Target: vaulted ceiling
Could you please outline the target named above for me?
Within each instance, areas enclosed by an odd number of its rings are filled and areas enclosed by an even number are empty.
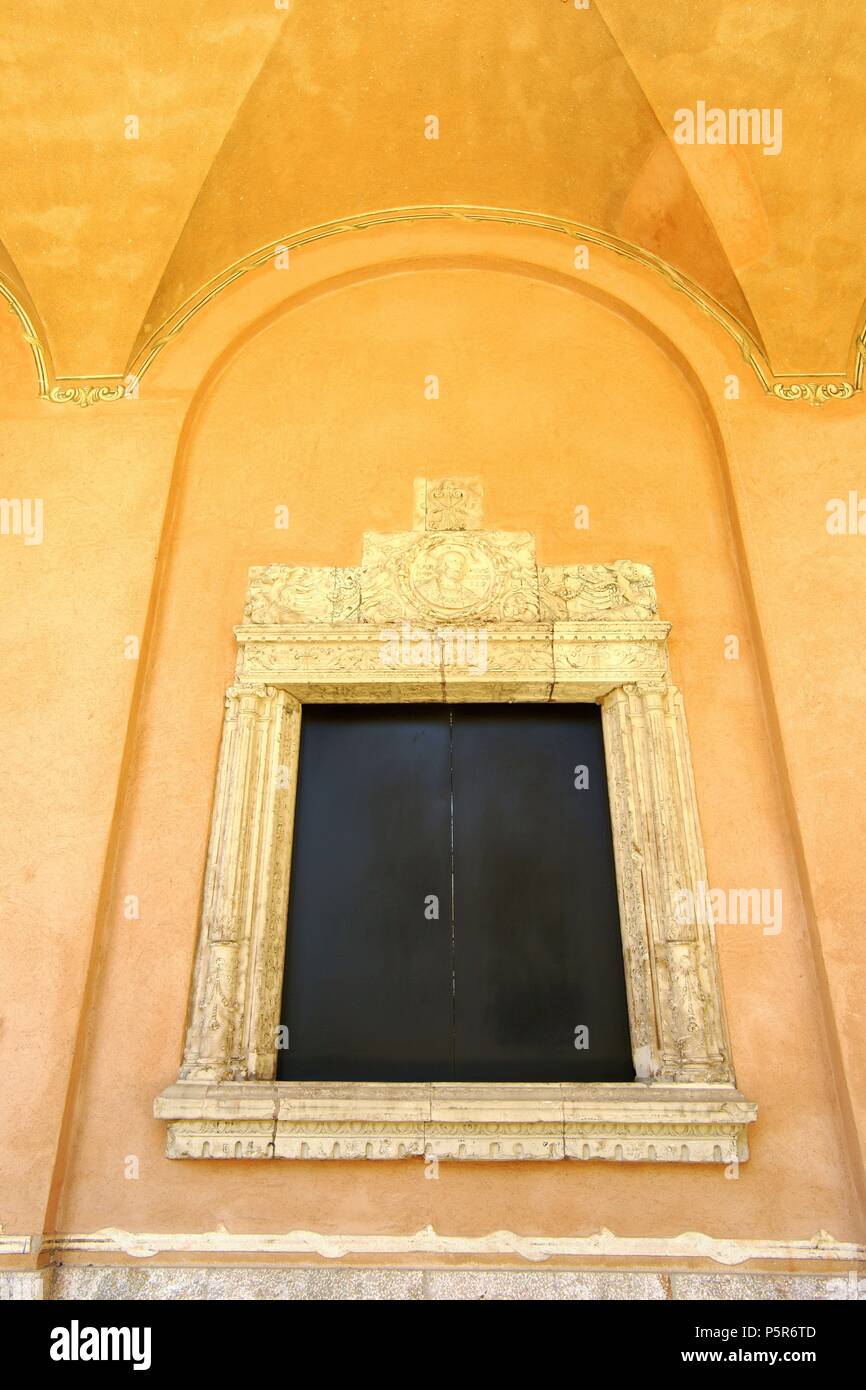
[[[158,0],[135,7],[92,0],[85,12],[63,0],[31,0],[0,17],[2,208],[0,215],[0,276],[32,313],[59,375],[121,374],[147,336],[204,283],[256,249],[316,224],[378,209],[419,204],[472,204],[526,210],[580,221],[649,251],[687,275],[755,337],[777,373],[845,373],[866,293],[866,189],[861,171],[866,151],[866,11],[861,0],[591,0],[586,11],[565,0],[268,0]],[[753,146],[676,144],[674,112],[701,102],[710,106],[782,109],[784,142],[778,156]],[[423,138],[428,114],[439,119],[439,140]],[[139,119],[139,139],[126,138],[129,116]]]

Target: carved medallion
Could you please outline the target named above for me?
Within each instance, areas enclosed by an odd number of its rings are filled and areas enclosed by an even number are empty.
[[[365,535],[361,579],[361,622],[382,622],[400,620],[470,622],[535,621],[538,617],[538,587],[533,538],[526,533],[492,533],[441,532],[424,534]]]
[[[420,607],[426,607],[443,616],[459,616],[489,605],[494,593],[497,578],[495,564],[481,546],[466,544],[452,535],[445,534],[423,544],[408,565],[407,588]]]

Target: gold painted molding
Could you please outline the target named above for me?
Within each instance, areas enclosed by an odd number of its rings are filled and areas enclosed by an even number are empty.
[[[161,323],[129,361],[125,374],[54,377],[48,349],[16,292],[0,278],[0,291],[22,324],[24,336],[34,355],[41,397],[56,403],[73,403],[82,407],[123,398],[132,385],[135,390],[159,354],[180,334],[187,324],[220,293],[243,276],[271,261],[279,250],[291,251],[330,238],[386,225],[444,221],[522,226],[558,233],[578,242],[596,245],[660,275],[672,290],[681,293],[717,323],[735,342],[765,393],[783,401],[817,404],[849,399],[862,391],[864,359],[866,352],[866,306],[854,336],[849,373],[799,373],[775,374],[763,349],[748,329],[710,293],[685,274],[652,252],[594,226],[553,215],[522,210],[458,204],[454,205],[421,205],[378,210],[312,226],[271,242],[231,264],[200,287]]]
[[[275,565],[252,568],[234,682],[227,692],[184,1056],[176,1082],[155,1099],[155,1115],[168,1122],[166,1152],[171,1159],[559,1160],[735,1164],[748,1159],[747,1129],[757,1109],[737,1091],[718,972],[713,924],[698,886],[707,880],[682,696],[670,680],[666,641],[670,625],[659,620],[651,568],[624,560],[608,565],[538,566],[532,533],[481,530],[482,488],[479,479],[448,478],[415,482],[415,530],[364,534],[360,569]],[[601,706],[634,1080],[623,1084],[317,1084],[275,1081],[298,761],[305,703],[420,701],[593,702]],[[699,908],[684,921],[675,908],[685,887]]]
[[[0,293],[7,303],[7,308],[19,320],[24,340],[32,350],[37,374],[40,397],[48,397],[50,393],[50,373],[47,348],[43,343],[31,316],[21,299],[12,287],[8,285],[0,274]]]
[[[123,397],[127,388],[127,379],[119,380],[110,378],[101,384],[96,379],[82,380],[75,378],[58,378],[46,394],[49,400],[57,404],[72,403],[84,408],[95,403],[117,400]]]
[[[100,401],[118,400],[126,393],[129,378],[115,375],[80,377],[54,377],[47,343],[39,332],[33,318],[18,293],[0,275],[0,295],[5,299],[8,309],[19,321],[25,343],[29,346],[33,355],[37,376],[39,397],[59,404],[72,403],[85,407]]]

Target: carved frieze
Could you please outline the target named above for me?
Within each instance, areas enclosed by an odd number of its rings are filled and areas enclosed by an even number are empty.
[[[610,564],[544,566],[539,568],[539,591],[542,617],[557,621],[591,619],[647,620],[657,616],[657,604],[653,571],[649,566],[628,561],[618,561]]]
[[[335,583],[332,622],[338,624],[354,622],[358,620],[360,605],[360,586],[361,570],[357,567],[350,568],[337,568],[335,572]]]
[[[317,621],[328,622],[333,620],[335,597],[336,569],[274,564],[266,567],[253,567],[250,571],[245,616],[249,621],[259,624],[280,624]]]
[[[657,614],[653,573],[650,567],[621,561],[610,565],[535,566],[533,538],[526,533],[478,533],[469,535],[439,530],[433,533],[365,534],[361,567],[329,568],[275,564],[251,569],[245,611],[247,622],[260,625],[318,622],[450,621],[455,623],[526,621],[646,621]]]

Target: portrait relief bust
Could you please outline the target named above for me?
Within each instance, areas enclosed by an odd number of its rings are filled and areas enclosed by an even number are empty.
[[[494,568],[490,560],[478,546],[468,547],[450,536],[445,536],[423,545],[419,553],[409,565],[408,582],[414,593],[433,608],[457,615],[475,608],[489,599],[495,580]]]

